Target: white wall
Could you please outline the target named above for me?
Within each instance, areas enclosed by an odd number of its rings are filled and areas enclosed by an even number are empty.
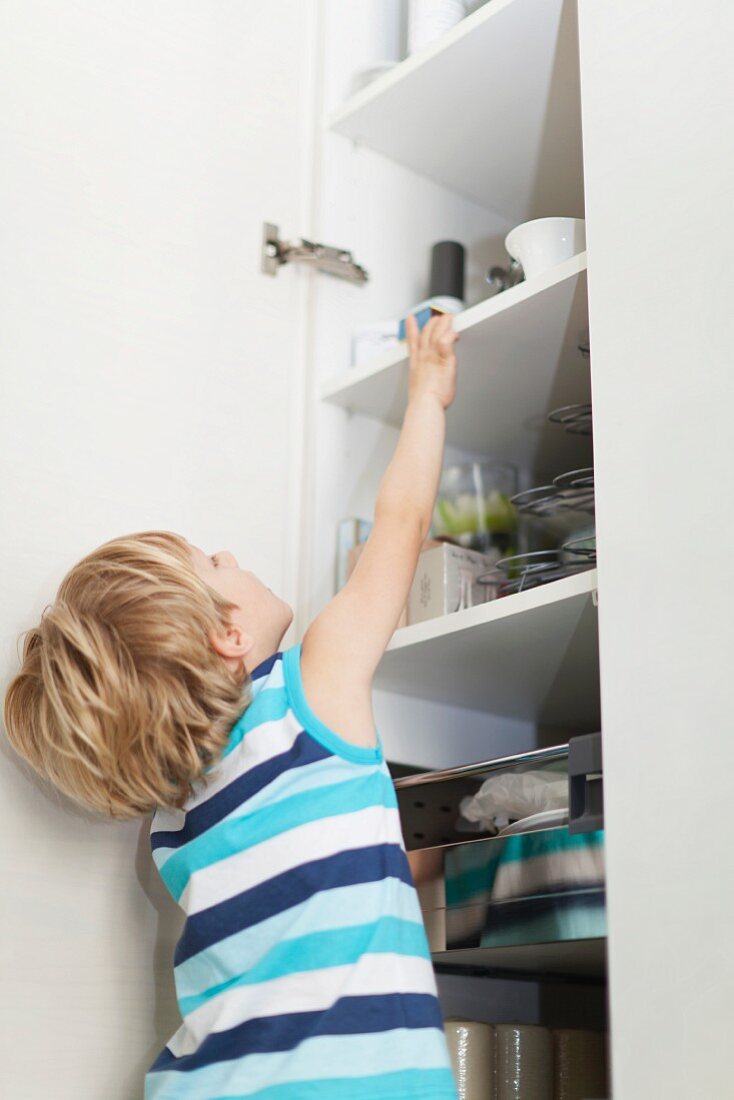
[[[733,644],[731,582],[725,566],[734,538],[734,465],[732,461],[734,248],[731,42],[734,35],[734,11],[723,1],[692,6],[652,0],[580,0],[580,36],[596,472],[611,988],[613,1092],[617,1100],[682,1099],[732,1096],[731,1049],[734,977],[732,860],[730,818],[734,753],[731,694]]]
[[[289,499],[301,413],[288,396],[300,393],[304,281],[291,271],[271,280],[258,274],[261,222],[270,219],[297,235],[304,212],[311,11],[301,0],[264,4],[218,1],[5,0],[0,9],[0,119],[3,171],[0,181],[0,327],[3,333],[0,410],[2,631],[0,646],[2,684],[16,670],[19,634],[36,622],[68,568],[86,552],[115,535],[155,527],[177,530],[210,551],[225,547],[292,600],[297,501]],[[3,740],[0,839],[0,1077],[3,1094],[18,1100],[141,1100],[143,1073],[177,1025],[170,968],[178,921],[147,856],[147,823],[95,825],[23,775]]]

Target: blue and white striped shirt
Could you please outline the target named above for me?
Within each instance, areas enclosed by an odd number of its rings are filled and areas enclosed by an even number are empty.
[[[177,997],[183,1022],[146,1075],[145,1100],[434,1100],[457,1100],[425,931],[403,843],[396,797],[381,745],[371,749],[350,744],[325,726],[312,712],[303,692],[299,645],[268,659],[252,673],[252,701],[233,729],[222,756],[182,810],[157,810],[151,826],[152,853],[163,880],[187,918],[174,958]]]

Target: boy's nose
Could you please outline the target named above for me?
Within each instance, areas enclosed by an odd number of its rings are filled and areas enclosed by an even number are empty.
[[[239,569],[238,563],[234,555],[227,551],[218,551],[216,557],[226,564]]]

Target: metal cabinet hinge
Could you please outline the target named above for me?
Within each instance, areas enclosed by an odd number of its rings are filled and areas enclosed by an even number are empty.
[[[290,263],[305,263],[321,271],[357,284],[364,284],[368,279],[368,273],[359,265],[355,263],[349,251],[300,239],[298,243],[291,243],[280,239],[278,227],[270,223],[263,223],[263,234],[261,271],[266,274],[275,275],[281,266]]]

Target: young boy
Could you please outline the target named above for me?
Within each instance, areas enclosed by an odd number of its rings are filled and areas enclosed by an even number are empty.
[[[409,318],[409,400],[397,448],[379,489],[371,536],[348,583],[310,625],[300,645],[278,651],[293,616],[290,608],[226,552],[209,556],[172,533],[148,532],[108,542],[77,564],[61,583],[56,601],[26,637],[22,668],[8,689],[3,712],[9,739],[34,768],[82,805],[119,819],[153,812],[151,843],[156,866],[187,920],[173,960],[182,1023],[147,1073],[144,1100],[456,1100],[427,941],[402,839],[397,803],[371,710],[371,679],[403,609],[430,522],[442,463],[446,410],[454,399],[456,370],[451,317],[431,319],[421,334]]]

